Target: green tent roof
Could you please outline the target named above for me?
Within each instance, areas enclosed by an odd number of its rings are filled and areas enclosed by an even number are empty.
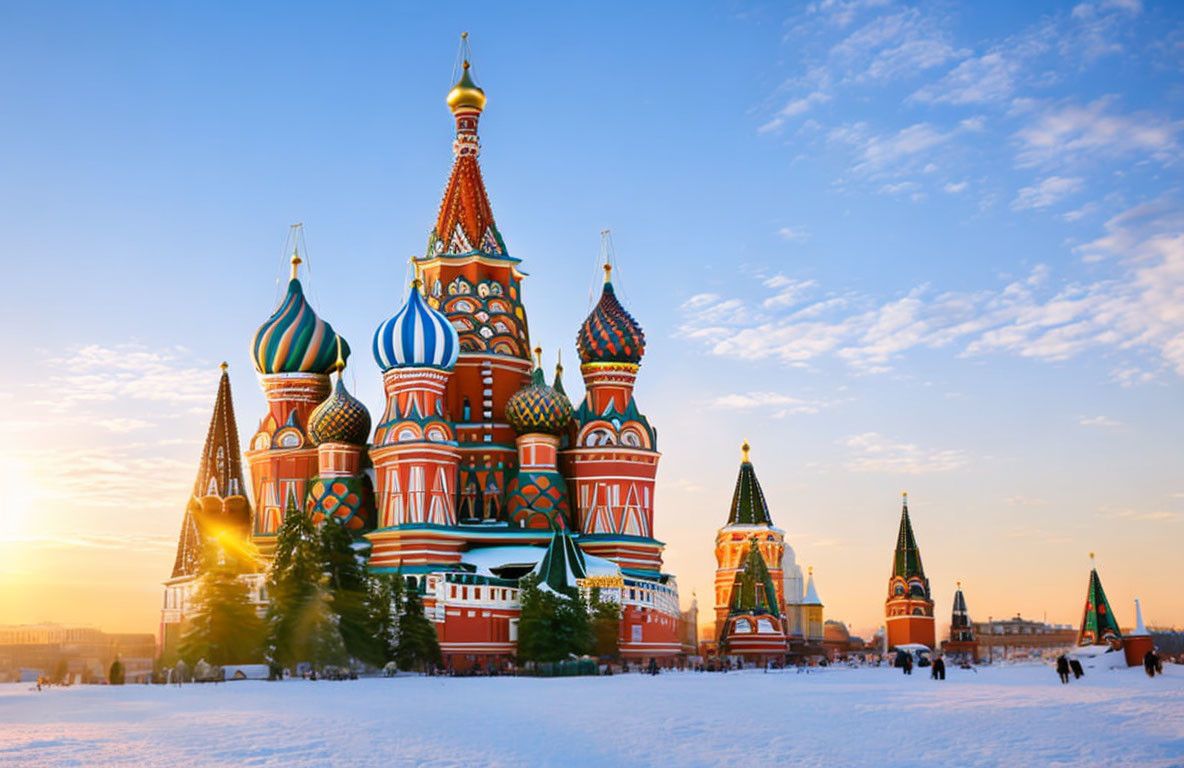
[[[766,613],[776,616],[780,616],[777,600],[776,589],[768,569],[760,552],[757,540],[754,538],[750,540],[750,547],[744,563],[744,568],[735,576],[729,607],[730,614],[743,613]]]
[[[586,566],[583,553],[565,528],[555,528],[544,556],[536,568],[535,573],[539,575],[541,581],[557,592],[578,587],[576,580],[586,578]]]
[[[1121,638],[1121,630],[1111,610],[1096,569],[1091,569],[1082,621],[1077,643],[1080,646],[1106,644],[1108,640]]]
[[[924,577],[924,573],[921,558],[909,516],[907,501],[907,494],[905,493],[902,505],[902,511],[897,543],[895,551],[893,575],[905,578],[912,576],[919,576]]]
[[[728,524],[755,525],[772,525],[771,519],[765,498],[751,462],[747,460],[747,451],[745,451],[745,459],[742,461],[731,505]]]

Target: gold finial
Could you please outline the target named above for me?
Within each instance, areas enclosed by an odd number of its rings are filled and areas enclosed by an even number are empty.
[[[470,71],[471,66],[470,59],[471,54],[467,41],[468,33],[462,33],[461,45],[462,67],[461,76],[448,94],[446,100],[449,107],[454,113],[460,108],[471,108],[479,112],[483,110],[486,102],[486,97],[482,89],[473,81]]]
[[[298,266],[302,263],[302,259],[299,256],[296,246],[294,244],[293,252],[290,260],[291,266],[290,280],[296,280],[298,275]]]
[[[535,364],[537,368],[541,368],[541,358],[542,350],[541,346],[536,346],[533,351],[535,358]]]
[[[336,336],[336,347],[337,357],[335,367],[338,374],[339,381],[345,366],[345,363],[342,351],[343,351],[342,340],[340,336]]]
[[[903,491],[905,492],[902,492],[902,503],[907,506],[908,496],[908,495],[907,491]]]
[[[605,274],[604,279],[605,283],[611,282],[612,265],[607,262],[603,265],[603,269]]]
[[[961,588],[961,584],[960,580],[956,582],[957,589],[960,590]]]
[[[563,369],[562,362],[562,349],[560,348],[557,353],[557,357],[556,370],[557,373],[562,373]]]
[[[225,373],[228,369],[228,363],[224,361],[220,364],[220,368],[223,373]]]
[[[415,272],[415,276],[412,281],[411,286],[413,288],[418,289],[422,287],[423,283],[421,275],[422,265],[412,256],[412,262]]]
[[[749,459],[750,445],[746,439],[741,446],[742,452],[742,462],[748,463]]]
[[[1091,560],[1091,563],[1095,558],[1095,553],[1091,551],[1089,554],[1089,556]]]
[[[808,566],[808,576],[812,576],[813,570],[812,566]]]

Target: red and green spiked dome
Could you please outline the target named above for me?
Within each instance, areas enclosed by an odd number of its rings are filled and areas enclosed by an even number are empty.
[[[314,444],[336,442],[354,445],[365,445],[369,437],[371,425],[371,417],[365,406],[348,392],[339,373],[335,388],[328,398],[313,410],[308,420],[308,433]]]
[[[531,383],[521,389],[512,396],[507,403],[505,412],[507,420],[518,434],[536,433],[561,434],[570,423],[573,415],[573,408],[570,401],[565,394],[546,384],[541,367],[536,366],[532,374]],[[536,348],[536,356],[541,352]]]
[[[580,358],[583,363],[613,362],[638,364],[644,354],[645,338],[641,327],[619,302],[610,279],[610,265],[605,264],[605,281],[600,299],[580,328],[576,342]]]
[[[333,371],[336,363],[338,336],[329,324],[315,314],[304,295],[300,281],[293,276],[288,285],[286,296],[275,312],[255,333],[252,343],[252,354],[257,371],[262,374],[299,373],[327,374]],[[350,350],[344,339],[341,339],[343,359],[348,358]]]

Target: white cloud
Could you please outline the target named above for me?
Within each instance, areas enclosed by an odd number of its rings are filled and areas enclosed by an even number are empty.
[[[1015,210],[1024,210],[1041,208],[1049,206],[1081,190],[1084,186],[1084,179],[1077,177],[1064,177],[1053,175],[1042,180],[1033,186],[1021,188],[1010,206]]]
[[[964,451],[951,449],[939,450],[925,450],[913,444],[895,442],[876,432],[869,432],[848,437],[843,443],[850,451],[850,458],[845,464],[846,470],[858,472],[881,472],[913,475],[954,470],[966,465],[969,461]]]
[[[1080,417],[1079,424],[1085,426],[1114,427],[1121,426],[1122,422],[1112,418],[1101,415],[1090,417]]]
[[[687,302],[678,335],[704,343],[710,354],[752,360],[773,359],[792,365],[805,365],[829,355],[869,374],[891,369],[893,361],[915,349],[952,347],[963,357],[1003,351],[1039,360],[1062,361],[1092,349],[1111,353],[1119,364],[1114,377],[1132,383],[1168,367],[1184,377],[1184,211],[1170,198],[1133,208],[1108,221],[1104,235],[1077,248],[1086,259],[1113,261],[1113,276],[1090,283],[1064,282],[1054,285],[1047,267],[1039,264],[1025,277],[986,291],[937,293],[923,284],[902,297],[884,300],[868,295],[832,295],[817,299],[818,286],[781,275],[764,285],[777,292],[754,306],[744,300],[700,296]]]
[[[946,183],[943,188],[944,191],[949,194],[956,194],[960,193],[968,188],[969,183],[965,181],[955,182]]]
[[[809,238],[809,233],[800,227],[790,227],[786,226],[778,229],[777,234],[783,239],[787,241],[802,241]]]
[[[717,409],[732,410],[772,409],[774,418],[782,418],[789,415],[814,414],[829,406],[827,402],[799,398],[775,392],[754,391],[746,393],[733,393],[717,397],[710,402],[710,407]]]
[[[153,423],[142,419],[123,417],[113,417],[115,418],[97,419],[93,423],[97,426],[112,432],[119,433],[125,433],[153,426]]]
[[[1180,159],[1180,147],[1176,140],[1183,123],[1148,112],[1126,114],[1116,113],[1114,97],[1103,97],[1087,104],[1064,103],[1046,108],[1038,112],[1032,121],[1015,134],[1021,146],[1016,160],[1021,167],[1061,165],[1099,157],[1121,157],[1131,155],[1145,155],[1165,164]]]
[[[777,293],[763,301],[762,306],[767,309],[774,308],[786,308],[799,303],[802,299],[816,284],[814,280],[795,280],[779,274],[771,278],[766,279],[763,283],[765,287],[776,289]]]

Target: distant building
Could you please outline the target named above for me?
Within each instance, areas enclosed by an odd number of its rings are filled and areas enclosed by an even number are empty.
[[[936,647],[935,624],[929,582],[924,573],[921,558],[909,516],[907,492],[903,496],[901,518],[885,609],[886,613],[887,641],[889,648],[909,644],[922,644],[932,649]]]
[[[943,652],[957,658],[965,659],[971,661],[977,661],[979,647],[975,637],[974,627],[970,619],[960,582],[958,582],[954,598],[949,635],[949,639],[943,644]]]
[[[990,619],[986,622],[972,622],[976,641],[980,647],[980,656],[985,656],[988,661],[1009,658],[1013,656],[1045,655],[1052,650],[1065,650],[1075,645],[1076,633],[1072,626],[1063,624],[1058,625],[1023,619],[1018,614],[1011,619],[999,620]]]
[[[22,669],[46,676],[52,675],[62,660],[66,661],[68,674],[86,681],[103,681],[111,664],[118,656],[125,668],[125,678],[128,682],[141,681],[151,676],[156,652],[156,639],[151,633],[106,633],[92,627],[73,627],[46,623],[33,625],[0,626],[0,682],[20,681]]]
[[[680,619],[679,630],[683,654],[689,656],[699,656],[699,630],[698,625],[699,611],[697,603],[697,598],[693,593],[690,607],[685,611],[680,611]]]

